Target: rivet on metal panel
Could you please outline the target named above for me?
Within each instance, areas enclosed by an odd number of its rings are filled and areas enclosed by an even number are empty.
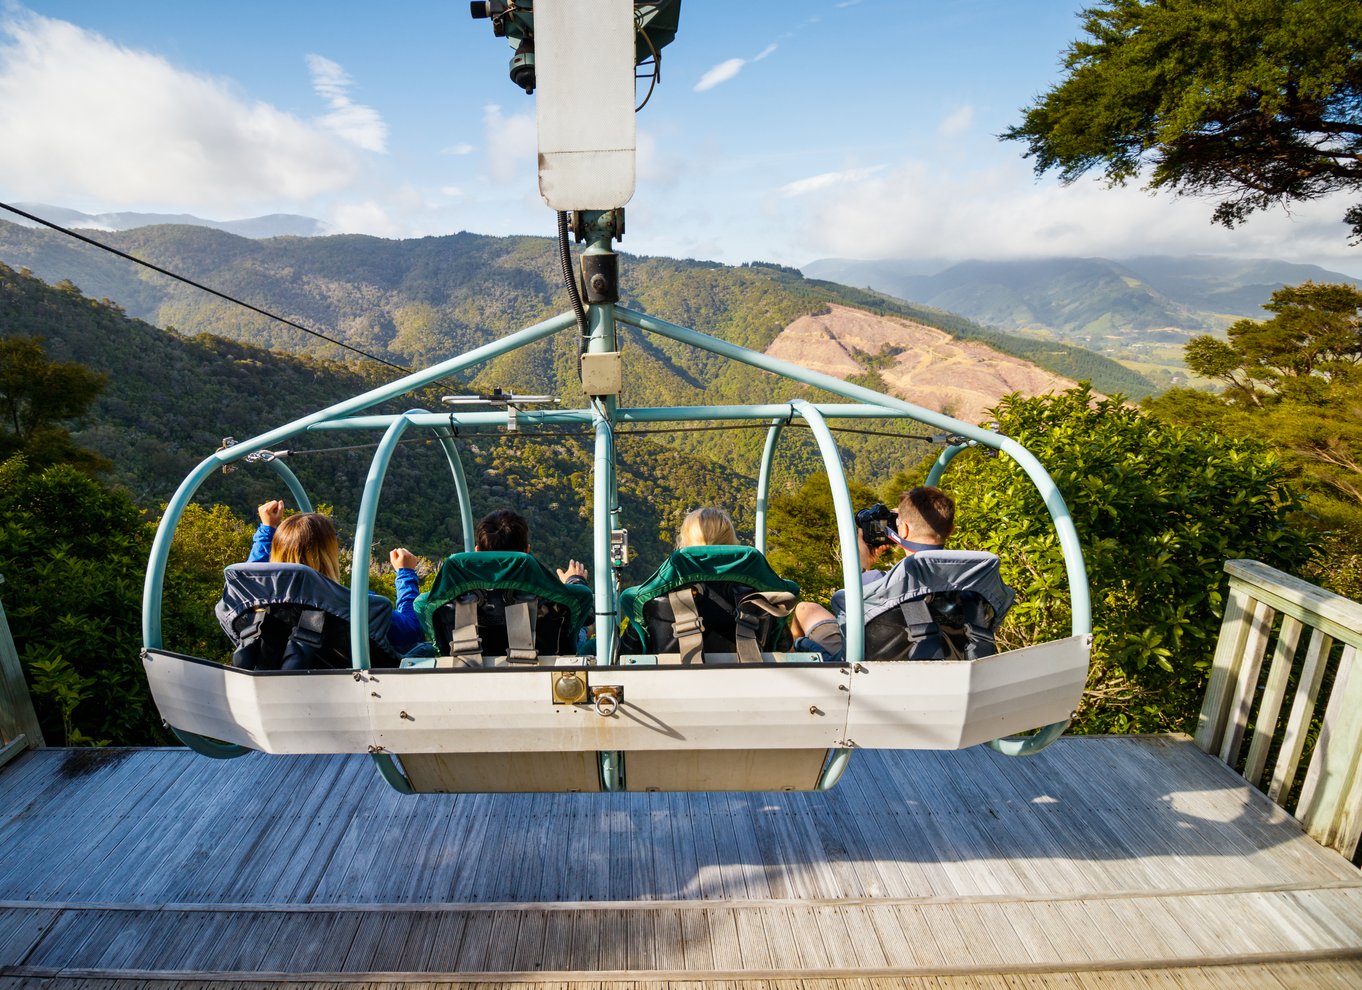
[[[849,687],[844,684],[839,684],[839,690],[846,692],[849,692]]]
[[[402,711],[399,713],[399,717],[406,720],[415,721],[414,717],[410,716],[406,711]]]
[[[811,705],[809,708],[809,715],[822,715],[825,713],[815,705]]]

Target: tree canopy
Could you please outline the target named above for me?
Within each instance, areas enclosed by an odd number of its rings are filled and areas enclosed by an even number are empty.
[[[1066,182],[1099,167],[1110,181],[1121,184],[1150,168],[1150,187],[1180,194],[1221,196],[1212,219],[1229,227],[1272,205],[1311,200],[1335,192],[1362,191],[1362,5],[1334,0],[1104,0],[1081,13],[1085,35],[1064,53],[1065,78],[1025,110],[1022,123],[1007,130],[1002,139],[1023,141],[1039,175],[1056,168]],[[1361,202],[1344,213],[1355,237],[1362,239]]]

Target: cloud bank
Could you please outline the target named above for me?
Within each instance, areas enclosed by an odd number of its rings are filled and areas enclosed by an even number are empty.
[[[361,165],[353,146],[370,147],[380,138],[372,111],[348,103],[344,73],[324,75],[318,87],[330,87],[332,111],[321,127],[241,94],[228,82],[181,69],[160,56],[123,47],[72,24],[12,8],[0,17],[0,174],[12,194],[24,199],[69,203],[90,202],[136,208],[174,203],[189,211],[261,212],[343,189],[355,179]]]

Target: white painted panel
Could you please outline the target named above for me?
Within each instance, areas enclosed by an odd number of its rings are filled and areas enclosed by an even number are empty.
[[[860,748],[962,748],[1067,719],[1081,696],[1088,670],[1089,637],[1080,636],[1038,645],[971,662],[925,661],[864,663],[853,677],[848,736]]]
[[[366,753],[372,736],[364,696],[367,689],[348,671],[314,671],[291,674],[253,674],[213,663],[149,651],[143,665],[158,709],[168,723],[182,730],[268,752],[315,753]]]
[[[535,60],[540,192],[553,210],[602,210],[623,206],[632,197],[635,181],[635,144],[634,77],[635,27],[631,0],[538,0],[534,5]]]
[[[144,664],[159,711],[171,725],[203,735],[274,753],[364,753],[373,745],[398,753],[461,753],[671,750],[824,749],[851,740],[856,746],[876,748],[959,748],[1067,718],[1080,697],[1087,671],[1088,638],[1076,637],[973,662],[870,662],[853,673],[839,665],[643,666],[585,670],[590,685],[622,687],[623,702],[615,714],[603,717],[590,705],[554,705],[550,696],[555,669],[373,670],[357,679],[352,671],[256,674],[172,655],[150,653]]]

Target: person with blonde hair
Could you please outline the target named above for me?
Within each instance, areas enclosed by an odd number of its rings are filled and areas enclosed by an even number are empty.
[[[316,512],[296,513],[284,518],[284,501],[276,499],[261,504],[257,510],[260,523],[254,535],[247,563],[271,562],[301,564],[312,568],[331,581],[340,584],[339,543],[335,526],[330,517]],[[423,641],[424,636],[414,605],[419,592],[419,578],[415,570],[417,557],[404,547],[390,551],[389,560],[395,572],[397,599],[393,607],[389,638],[395,648],[406,650]]]
[[[692,511],[684,519],[678,531],[677,542],[677,549],[695,546],[710,545],[738,545],[739,541],[730,517],[724,510],[712,507],[704,507]]]

